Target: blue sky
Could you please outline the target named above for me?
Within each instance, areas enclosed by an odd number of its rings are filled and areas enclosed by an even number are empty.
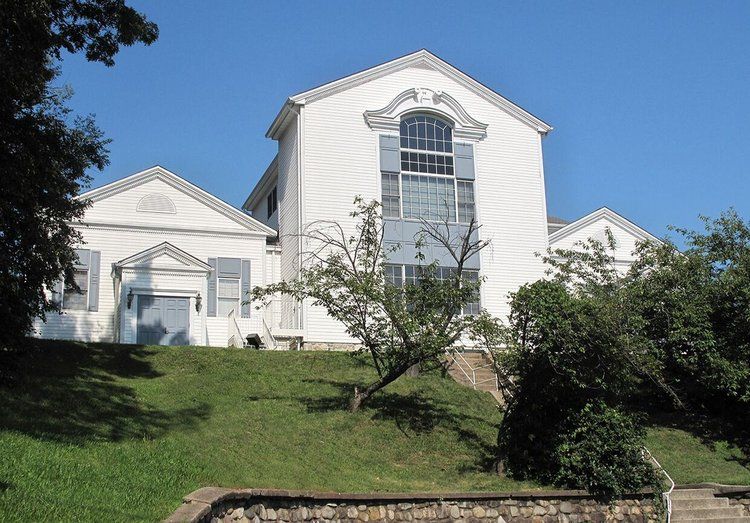
[[[163,165],[238,207],[275,154],[276,144],[263,135],[287,96],[424,47],[556,127],[544,142],[548,212],[571,220],[605,204],[657,235],[664,236],[668,224],[698,228],[697,214],[715,215],[731,206],[750,219],[750,139],[745,128],[750,118],[750,2],[462,2],[243,2],[133,1],[129,2],[160,26],[160,38],[154,45],[123,49],[114,68],[88,63],[80,57],[66,57],[60,81],[71,85],[76,93],[70,105],[79,113],[94,113],[99,125],[111,140],[111,164],[102,172],[93,173],[95,187],[156,164]]]

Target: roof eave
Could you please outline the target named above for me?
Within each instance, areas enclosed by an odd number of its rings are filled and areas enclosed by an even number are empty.
[[[261,194],[263,194],[268,186],[271,180],[278,176],[278,154],[273,159],[260,178],[243,204],[241,208],[249,212],[254,207]]]

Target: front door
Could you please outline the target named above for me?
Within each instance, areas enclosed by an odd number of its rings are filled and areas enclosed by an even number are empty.
[[[185,298],[150,296],[138,296],[137,323],[137,343],[151,345],[185,345],[189,343],[188,325],[189,321],[189,299]]]

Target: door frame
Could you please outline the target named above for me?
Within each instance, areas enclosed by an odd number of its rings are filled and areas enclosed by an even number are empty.
[[[136,287],[127,287],[125,295],[131,291],[133,294],[133,301],[130,308],[135,312],[131,315],[132,321],[133,342],[136,343],[138,338],[138,316],[139,296],[151,296],[167,298],[184,298],[188,299],[187,331],[188,341],[192,344],[194,340],[191,331],[191,324],[192,309],[195,305],[195,299],[200,293],[200,291],[180,289],[142,288]]]

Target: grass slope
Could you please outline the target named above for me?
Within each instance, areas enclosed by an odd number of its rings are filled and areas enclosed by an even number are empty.
[[[36,342],[20,363],[24,375],[9,389],[0,389],[0,520],[159,520],[176,508],[184,494],[205,485],[352,491],[514,489],[531,487],[486,472],[492,454],[499,414],[489,395],[473,391],[435,375],[401,379],[374,398],[370,407],[354,415],[343,410],[351,388],[372,378],[375,372],[361,360],[342,353],[285,352],[275,353],[233,349],[132,347],[109,345]]]
[[[363,361],[342,353],[287,352],[277,353],[212,348],[168,348],[30,341],[30,348],[17,363],[18,381],[0,387],[0,520],[160,520],[174,510],[184,494],[205,485],[351,491],[447,490],[503,490],[535,488],[489,473],[500,415],[489,394],[474,392],[436,374],[402,378],[374,397],[370,406],[353,415],[343,410],[353,385],[373,379],[374,371]],[[721,442],[710,445],[671,424],[650,428],[648,445],[679,482],[706,481],[750,484],[750,472],[737,461],[738,454]]]

